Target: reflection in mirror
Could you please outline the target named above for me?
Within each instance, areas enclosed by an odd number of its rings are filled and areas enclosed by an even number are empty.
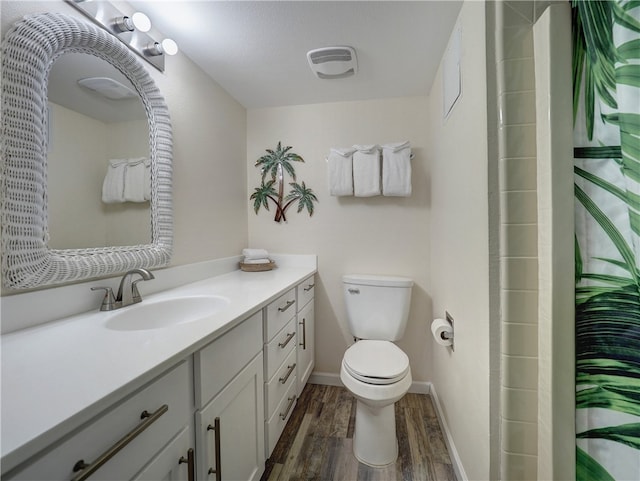
[[[83,248],[145,244],[151,243],[149,143],[149,135],[146,111],[132,83],[108,62],[89,54],[68,52],[56,59],[49,74],[48,91],[49,124],[48,135],[48,200],[49,248],[56,249]]]

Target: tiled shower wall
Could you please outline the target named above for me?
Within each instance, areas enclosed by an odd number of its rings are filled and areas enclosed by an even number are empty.
[[[537,480],[538,379],[538,286],[535,91],[532,24],[550,3],[549,1],[505,1],[495,3],[495,33],[496,95],[498,102],[498,146],[500,210],[500,240],[499,244],[501,341],[500,364],[500,480]]]

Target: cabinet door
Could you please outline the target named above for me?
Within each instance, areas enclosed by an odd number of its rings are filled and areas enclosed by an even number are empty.
[[[134,481],[195,481],[195,459],[193,437],[193,431],[189,427],[185,427],[178,436],[171,441],[140,473],[134,477]]]
[[[259,480],[264,470],[264,406],[263,383],[263,357],[260,353],[204,408],[196,413],[197,435],[197,452],[198,480],[218,480],[216,471],[220,471],[222,480],[232,481]]]
[[[298,323],[298,328],[297,367],[298,371],[297,380],[297,394],[300,395],[314,367],[314,357],[315,341],[314,330],[315,326],[314,313],[314,303],[312,299],[297,315]]]

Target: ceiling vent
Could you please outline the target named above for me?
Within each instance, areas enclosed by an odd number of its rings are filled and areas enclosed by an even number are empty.
[[[338,46],[334,47],[326,47],[312,50],[307,53],[307,58],[310,66],[315,75],[322,79],[336,79],[349,77],[354,75],[357,71],[357,62],[355,50],[353,48],[345,46]]]
[[[79,85],[97,93],[110,100],[120,100],[133,98],[137,98],[138,96],[133,90],[119,82],[109,77],[92,77],[90,78],[84,78],[77,81]]]

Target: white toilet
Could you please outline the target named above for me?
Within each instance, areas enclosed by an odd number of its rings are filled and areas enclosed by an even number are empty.
[[[398,451],[395,424],[394,403],[406,394],[412,382],[409,360],[406,354],[392,342],[403,337],[408,318],[413,280],[402,277],[363,275],[344,275],[343,284],[349,329],[357,342],[347,349],[343,357],[340,376],[344,386],[357,398],[357,405],[353,446],[354,455],[362,463],[376,467],[387,465],[396,461]]]

